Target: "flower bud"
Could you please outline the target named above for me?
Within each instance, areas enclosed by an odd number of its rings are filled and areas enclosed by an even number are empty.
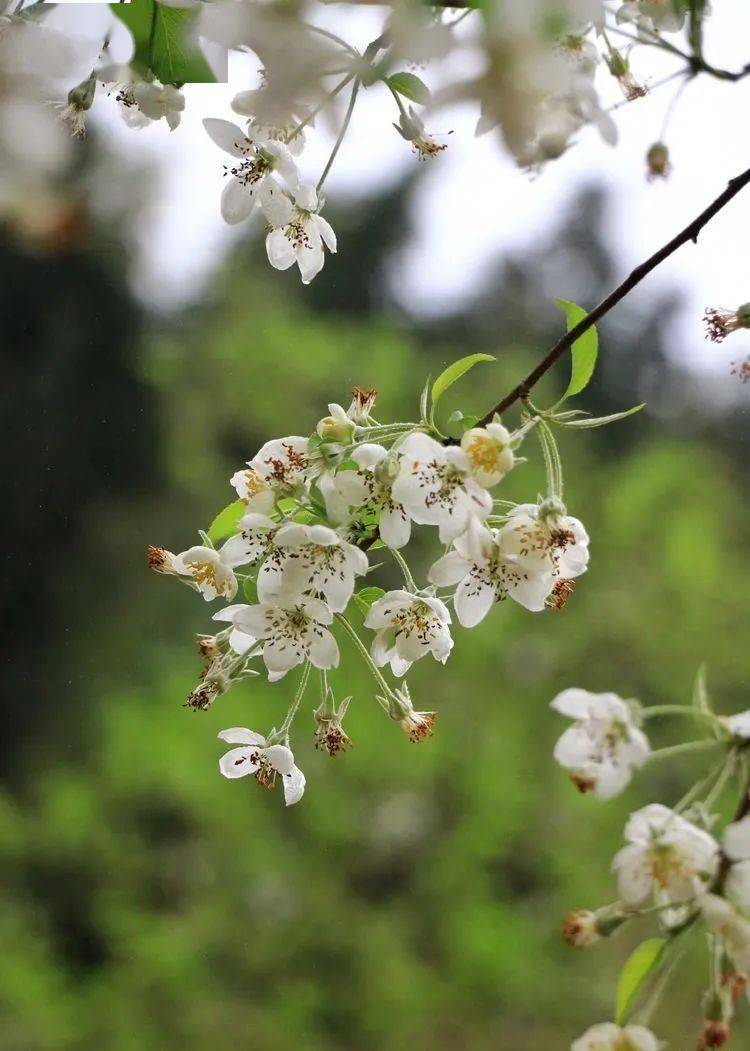
[[[214,660],[221,653],[221,647],[219,641],[216,636],[204,635],[198,635],[196,642],[197,648],[200,655],[203,659],[210,661]]]
[[[717,1021],[705,1021],[699,1044],[699,1051],[706,1049],[725,1046],[729,1041],[731,1034],[731,1028],[729,1022],[722,1020]]]
[[[647,168],[647,179],[652,180],[659,178],[667,178],[671,172],[672,166],[670,161],[668,148],[663,142],[656,142],[649,149],[646,156]]]
[[[348,444],[352,441],[355,429],[355,424],[348,416],[340,405],[330,403],[329,408],[330,415],[322,418],[318,423],[316,429],[318,435],[324,441]]]
[[[96,90],[96,79],[93,75],[70,90],[67,97],[68,103],[75,108],[82,111],[87,111],[92,107]]]

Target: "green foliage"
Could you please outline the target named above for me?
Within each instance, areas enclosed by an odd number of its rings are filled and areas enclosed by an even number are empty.
[[[586,387],[592,378],[596,363],[598,352],[598,333],[594,325],[573,343],[571,350],[572,359],[570,380],[563,398],[567,398],[579,393]],[[559,298],[555,301],[565,313],[569,331],[585,317],[588,312],[571,301]]]
[[[629,1012],[647,979],[654,971],[662,959],[667,942],[666,938],[651,938],[641,943],[630,955],[623,968],[617,985],[615,1019],[617,1024],[623,1025],[629,1016]]]
[[[110,5],[112,12],[132,32],[135,50],[131,64],[136,71],[143,75],[151,71],[163,84],[212,83],[216,79],[202,54],[190,37],[195,25],[196,12],[188,8],[174,8],[159,3],[155,0],[131,0],[131,3],[116,3]]]
[[[355,592],[354,599],[361,612],[366,615],[373,603],[383,596],[386,593],[382,587],[370,586]]]
[[[247,509],[245,502],[238,498],[221,510],[212,521],[207,532],[211,542],[215,544],[224,540],[236,533],[239,520],[243,516]]]
[[[431,94],[427,86],[418,76],[413,73],[403,71],[390,75],[387,81],[392,90],[408,99],[421,105],[426,105],[430,100]]]

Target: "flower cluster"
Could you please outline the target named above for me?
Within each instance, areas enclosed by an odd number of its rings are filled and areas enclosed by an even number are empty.
[[[33,98],[40,143],[56,137],[46,102],[55,103],[61,120],[75,138],[82,138],[98,95],[114,99],[126,123],[135,130],[158,122],[175,132],[186,110],[185,83],[216,80],[205,45],[224,52],[252,50],[258,58],[260,73],[254,85],[243,84],[231,104],[241,123],[219,118],[204,121],[209,136],[234,160],[226,165],[220,213],[230,225],[243,221],[259,206],[265,222],[267,259],[277,270],[298,267],[303,283],[309,283],[323,267],[326,252],[336,252],[336,236],[323,215],[323,186],[347,134],[359,99],[366,90],[381,89],[394,107],[384,130],[406,141],[420,160],[434,158],[447,149],[445,137],[429,133],[424,123],[444,104],[471,102],[477,107],[476,135],[495,129],[520,166],[535,170],[565,153],[585,126],[593,126],[611,146],[617,142],[617,126],[599,92],[607,72],[628,102],[643,97],[647,89],[632,70],[632,50],[640,43],[688,59],[666,35],[688,31],[688,45],[701,38],[696,26],[710,15],[708,4],[693,5],[689,27],[686,0],[545,0],[493,5],[481,18],[470,7],[457,17],[442,8],[432,12],[409,0],[388,0],[378,35],[361,51],[348,40],[346,16],[339,17],[335,33],[327,25],[325,4],[308,10],[247,0],[142,0],[150,30],[135,25],[125,4],[99,13],[87,40],[78,38],[78,25],[62,12],[21,4],[10,15],[0,3],[0,63],[5,75],[0,90],[0,119]],[[334,147],[316,181],[297,170],[306,138],[320,116],[334,132]],[[649,177],[668,174],[668,149],[662,141],[648,152]],[[32,136],[13,136],[14,120],[0,120],[0,139],[8,127],[8,151],[28,148]],[[438,64],[438,89],[433,93],[416,71]],[[732,75],[707,65],[698,53],[701,71],[731,79]],[[689,62],[677,74],[688,76],[695,72]]]
[[[618,899],[594,911],[574,909],[566,917],[562,931],[568,944],[586,949],[640,917],[649,916],[661,926],[661,935],[636,949],[628,965],[628,994],[619,997],[615,1021],[594,1026],[572,1045],[572,1051],[627,1048],[639,1051],[658,1051],[662,1044],[647,1026],[666,979],[692,929],[702,925],[709,938],[708,984],[703,1000],[698,1049],[723,1046],[728,1042],[739,995],[746,987],[750,964],[750,799],[747,768],[750,739],[750,711],[725,718],[714,714],[700,673],[692,706],[662,705],[644,707],[610,693],[596,695],[580,689],[566,689],[551,702],[554,710],[575,720],[555,746],[555,756],[579,788],[606,800],[626,788],[634,770],[650,762],[689,752],[716,752],[717,762],[672,808],[654,802],[632,813],[624,828],[624,844],[612,861]],[[653,751],[641,727],[645,720],[661,716],[685,717],[705,729],[705,737]],[[741,794],[734,818],[720,834],[716,829],[718,805],[734,776],[739,776]]]
[[[268,441],[230,480],[238,499],[223,511],[198,544],[176,554],[161,548],[149,548],[149,564],[155,571],[184,581],[207,601],[225,600],[212,619],[223,626],[217,634],[199,636],[199,652],[209,663],[187,702],[193,710],[206,710],[238,682],[263,670],[269,682],[276,683],[298,668],[301,676],[287,717],[264,737],[243,728],[223,732],[223,738],[241,746],[222,760],[221,771],[232,778],[249,772],[267,786],[282,776],[288,804],[300,798],[305,783],[294,767],[288,736],[314,668],[320,673],[321,697],[314,714],[316,744],[333,756],[352,743],[341,725],[351,698],[336,704],[331,676],[339,664],[341,643],[350,643],[374,677],[373,697],[414,743],[432,734],[436,713],[415,710],[404,678],[415,663],[427,656],[445,664],[453,648],[453,621],[470,628],[480,623],[495,604],[509,598],[532,613],[559,607],[560,587],[570,588],[588,566],[588,536],[580,520],[569,515],[560,497],[558,467],[548,475],[549,492],[534,503],[516,504],[497,498],[496,488],[519,463],[518,449],[529,432],[538,430],[547,461],[559,461],[548,421],[525,411],[521,428],[511,432],[497,419],[467,428],[459,439],[447,439],[438,432],[425,400],[419,422],[380,423],[373,417],[375,392],[356,389],[349,409],[332,403],[311,436],[292,435]],[[419,587],[402,552],[419,526],[433,527],[443,548]],[[388,590],[370,584],[371,552],[389,551],[404,585]]]

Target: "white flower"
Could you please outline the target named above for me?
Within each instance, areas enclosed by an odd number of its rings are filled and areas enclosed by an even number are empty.
[[[731,863],[724,886],[726,895],[746,916],[750,917],[750,816],[746,816],[739,821],[731,823],[724,831],[722,842],[723,853]]]
[[[453,646],[449,626],[451,619],[448,609],[441,600],[428,596],[417,596],[401,589],[387,593],[372,604],[365,620],[365,626],[377,630],[371,650],[376,665],[381,667],[390,662],[392,672],[399,677],[405,675],[412,663],[430,652],[437,661],[445,663]]]
[[[233,565],[250,565],[260,561],[268,556],[274,549],[274,536],[279,528],[278,524],[263,514],[250,511],[239,520],[237,533],[226,541],[222,549],[225,559],[231,560]]]
[[[563,768],[570,771],[572,779],[582,792],[591,791],[600,799],[609,799],[616,795],[629,783],[633,770],[644,764],[650,752],[649,740],[634,723],[632,710],[627,703],[614,693],[594,694],[582,689],[572,688],[561,692],[550,704],[554,710],[575,720],[574,725],[565,731],[555,746],[554,757]]]
[[[181,91],[171,85],[162,85],[157,82],[148,82],[142,81],[134,85],[132,89],[133,96],[141,112],[151,120],[157,121],[164,118],[172,132],[178,127],[185,107],[185,98]]]
[[[589,1028],[582,1036],[571,1045],[571,1051],[658,1051],[663,1045],[651,1030],[639,1025],[628,1025],[623,1028],[613,1023],[602,1023]]]
[[[503,601],[508,595],[529,610],[536,612],[543,610],[547,599],[555,587],[553,568],[548,558],[535,552],[519,554],[511,534],[510,553],[503,550],[503,544],[508,542],[508,534],[501,531],[491,531],[475,519],[470,521],[465,533],[454,540],[454,549],[439,559],[431,568],[428,575],[431,582],[438,586],[458,585],[454,599],[454,606],[458,620],[465,627],[473,627],[484,619],[496,601]]]
[[[246,468],[236,472],[230,480],[238,495],[254,511],[266,513],[272,509],[277,498],[288,495],[306,486],[311,473],[311,465],[308,450],[308,439],[300,436],[291,436],[266,442],[253,459],[247,463]]]
[[[297,156],[304,150],[306,132],[305,128],[296,131],[301,121],[309,116],[309,112],[297,104],[293,113],[288,109],[280,108],[267,97],[268,93],[258,89],[251,89],[237,93],[231,103],[231,108],[240,115],[248,118],[248,136],[252,139],[277,140],[286,144],[292,155]]]
[[[707,889],[717,873],[720,857],[718,845],[712,836],[661,804],[651,804],[632,814],[625,828],[625,838],[629,843],[617,853],[612,866],[617,875],[620,899],[626,904],[633,907],[642,906],[653,894],[661,905],[670,902],[679,905],[689,901]]]
[[[334,254],[337,249],[336,236],[331,226],[318,212],[319,202],[315,187],[303,184],[294,192],[294,204],[287,198],[278,207],[272,223],[273,229],[266,235],[266,249],[270,264],[276,269],[285,270],[297,263],[303,284],[309,284],[324,266],[324,245]]]
[[[461,447],[468,457],[474,477],[481,486],[490,488],[499,483],[514,466],[515,459],[510,443],[511,437],[508,431],[500,422],[498,417],[485,427],[471,428],[464,433],[461,440]]]
[[[356,427],[354,422],[342,406],[336,403],[328,403],[329,415],[320,419],[316,427],[317,435],[327,441],[342,443],[346,445],[351,444]]]
[[[225,544],[219,551],[207,546],[195,546],[175,556],[172,561],[170,572],[191,577],[206,601],[211,601],[220,596],[230,600],[235,596],[238,584],[232,567],[243,564],[243,558],[238,555],[236,547]]]
[[[365,389],[355,386],[352,391],[352,400],[347,412],[347,416],[358,425],[365,426],[371,421],[371,416],[377,396],[377,390],[373,388]]]
[[[228,642],[231,649],[238,655],[244,655],[257,641],[254,637],[234,626],[234,620],[237,613],[246,608],[246,604],[236,604],[228,606],[214,614],[211,619],[218,622],[226,622],[233,625],[229,635]]]
[[[471,519],[475,517],[484,520],[492,509],[492,498],[473,476],[469,459],[464,450],[453,446],[447,448],[425,434],[416,432],[408,436],[398,450],[401,463],[401,472],[392,485],[392,499],[401,505],[412,520],[418,524],[439,526],[440,541],[449,543],[465,531]]]
[[[745,973],[750,972],[750,922],[735,909],[730,902],[714,894],[704,894],[699,901],[701,912],[710,930],[721,938],[725,949],[737,971]]]
[[[527,567],[532,574],[539,572],[540,562],[547,565],[556,581],[573,579],[585,572],[589,558],[589,538],[581,522],[577,519],[567,515],[564,506],[557,499],[547,499],[537,505],[525,504],[517,505],[510,513],[508,522],[501,528],[498,542],[505,554],[519,556],[519,565]]]
[[[278,775],[282,778],[286,806],[293,805],[301,799],[305,789],[305,776],[295,764],[293,753],[287,746],[279,744],[267,745],[265,737],[244,727],[236,727],[219,731],[218,738],[229,743],[241,745],[223,755],[219,761],[220,772],[227,778],[233,779],[253,774],[263,787],[274,788]]]
[[[264,640],[263,659],[267,669],[269,681],[278,681],[292,668],[306,660],[322,670],[338,666],[339,652],[337,642],[327,626],[332,623],[333,613],[325,603],[317,599],[280,593],[256,605],[244,605],[235,612],[232,621],[235,627],[254,638]]]
[[[351,458],[358,466],[358,471],[344,470],[321,481],[329,518],[336,523],[344,522],[350,509],[355,507],[360,515],[369,513],[378,516],[379,536],[388,547],[399,548],[408,543],[411,533],[411,522],[402,504],[394,500],[392,493],[393,482],[400,472],[400,465],[396,456],[390,453],[382,446],[372,443],[365,443],[352,450]]]
[[[355,577],[366,574],[369,567],[367,557],[363,551],[344,540],[332,529],[323,525],[309,525],[287,522],[275,532],[273,554],[264,562],[258,577],[258,592],[261,599],[272,600],[272,596],[280,591],[290,595],[302,596],[310,594],[314,597],[321,595],[332,612],[344,612],[355,588]]]
[[[719,721],[724,725],[733,737],[743,740],[750,740],[750,711],[746,711],[729,716],[719,717]]]
[[[237,159],[239,163],[226,171],[230,178],[224,189],[221,200],[221,215],[228,224],[235,224],[247,218],[259,202],[270,224],[274,225],[277,218],[287,210],[288,198],[272,176],[277,173],[288,189],[296,189],[298,182],[298,174],[294,160],[285,144],[274,140],[251,139],[234,123],[220,119],[208,118],[203,121],[204,127],[216,145]]]
[[[628,0],[617,10],[616,17],[617,22],[633,22],[645,24],[648,28],[649,21],[657,31],[675,32],[683,28],[685,17],[685,9],[678,11],[674,0]]]

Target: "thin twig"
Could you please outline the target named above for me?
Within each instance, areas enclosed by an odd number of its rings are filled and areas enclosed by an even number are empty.
[[[478,422],[476,426],[486,426],[496,414],[500,414],[517,401],[527,399],[530,392],[539,381],[573,344],[579,338],[602,318],[659,265],[667,259],[680,247],[690,241],[696,243],[701,230],[736,196],[750,183],[750,167],[745,172],[730,180],[724,191],[701,213],[678,234],[650,257],[632,271],[628,277],[557,342],[538,365],[508,394],[500,401]]]

